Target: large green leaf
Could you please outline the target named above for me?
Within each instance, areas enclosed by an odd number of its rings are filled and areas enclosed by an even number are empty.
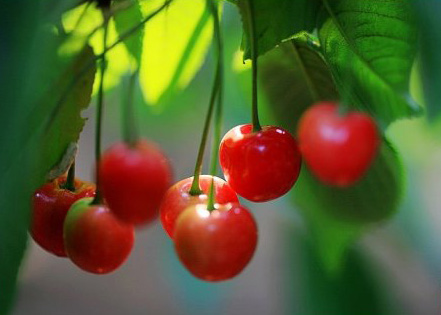
[[[1,137],[0,216],[0,314],[6,314],[13,299],[17,275],[26,244],[30,213],[31,197],[34,190],[45,181],[47,175],[65,155],[66,151],[77,139],[85,121],[80,114],[82,109],[89,104],[95,70],[93,60],[94,56],[91,48],[87,47],[78,56],[58,57],[59,38],[40,27],[48,22],[45,18],[39,19],[37,15],[39,3],[31,1],[26,5],[8,6],[16,17],[11,19],[11,13],[0,11],[0,21],[2,29],[18,31],[5,33],[12,54],[0,60],[1,68],[9,71],[2,73],[0,88],[3,102],[8,106],[1,106],[1,115],[2,125],[9,131]],[[81,79],[74,83],[73,79],[82,72]],[[87,71],[83,71],[86,64],[91,65]],[[42,41],[46,45],[39,45]],[[8,77],[3,75],[8,72]]]
[[[296,294],[294,298],[288,295],[286,301],[289,308],[287,314],[318,315],[369,315],[404,314],[397,300],[392,301],[387,291],[386,280],[382,279],[374,265],[370,260],[369,254],[362,253],[362,249],[354,246],[348,250],[347,258],[340,273],[336,275],[331,275],[324,269],[312,243],[307,238],[292,231],[287,231],[284,235],[286,241],[284,246],[286,255],[285,259],[286,271],[289,281],[285,281],[287,288],[285,287],[284,292],[298,292],[300,287],[301,294]]]
[[[401,163],[396,153],[389,144],[384,143],[376,160],[362,180],[352,187],[345,189],[341,189],[325,185],[319,181],[304,167],[293,191],[294,200],[299,206],[309,226],[320,254],[328,269],[333,270],[338,269],[347,246],[353,242],[369,224],[388,219],[397,209],[402,196],[403,184],[403,179]]]
[[[332,271],[337,270],[341,264],[341,260],[348,245],[352,243],[369,224],[386,219],[396,211],[402,191],[402,179],[401,164],[396,154],[389,144],[384,143],[376,160],[364,178],[356,185],[347,189],[334,188],[320,183],[304,166],[298,181],[293,190],[293,195],[309,227],[320,255],[327,268]],[[326,64],[316,50],[316,46],[310,37],[303,34],[273,50],[261,58],[261,81],[268,100],[276,119],[280,125],[295,134],[299,118],[305,109],[317,101],[333,99],[337,97],[332,77]]]
[[[377,118],[380,125],[385,126],[398,118],[411,117],[420,113],[421,109],[410,97],[408,93],[410,72],[413,62],[416,49],[417,31],[409,0],[390,0],[386,1],[376,0],[357,1],[351,0],[340,0],[336,1],[322,0],[323,5],[320,14],[320,23],[319,36],[324,55],[331,68],[342,96],[358,107],[368,112]]]
[[[28,74],[27,68],[22,66],[30,56],[31,46],[30,40],[33,36],[36,18],[32,13],[38,9],[39,1],[24,0],[20,2],[14,0],[0,5],[0,29],[5,30],[13,30],[17,33],[2,31],[2,45],[9,48],[0,50],[0,92],[2,104],[0,108],[0,123],[5,132],[0,132],[0,165],[5,166],[0,172],[0,314],[6,314],[11,306],[15,289],[15,284],[20,262],[24,252],[26,241],[26,229],[28,220],[27,209],[29,201],[22,197],[30,191],[26,183],[32,181],[28,173],[31,167],[30,159],[24,160],[16,154],[20,151],[20,127],[24,127],[22,116],[24,111],[32,107],[25,101],[22,88],[24,81]],[[14,168],[12,163],[16,163]]]
[[[255,21],[256,34],[258,41],[258,51],[259,55],[263,54],[278,45],[281,41],[286,39],[301,31],[311,31],[316,27],[317,12],[319,8],[320,0],[301,0],[297,1],[287,0],[277,0],[273,1],[261,0],[238,0],[238,4],[243,22],[244,34],[242,46],[244,53],[244,59],[250,58],[249,22],[251,14]],[[253,4],[253,13],[249,9],[248,2]]]
[[[421,36],[421,50],[420,50],[423,87],[425,98],[425,103],[429,117],[432,119],[436,118],[441,112],[441,90],[440,86],[441,78],[441,60],[440,56],[441,44],[441,23],[440,19],[441,13],[441,2],[439,1],[414,0],[415,5],[418,13],[419,20],[421,27],[420,38]]]
[[[113,8],[118,11],[114,16],[115,25],[116,29],[120,36],[126,32],[133,27],[142,20],[143,16],[140,5],[138,0],[113,0]],[[127,38],[124,42],[127,48],[130,53],[135,59],[139,65],[141,64],[143,41],[144,33],[143,28],[142,28],[134,34]]]

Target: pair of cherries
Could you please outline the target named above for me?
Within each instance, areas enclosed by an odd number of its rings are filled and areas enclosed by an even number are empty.
[[[227,181],[234,190],[243,197],[254,202],[262,202],[272,200],[281,196],[290,190],[297,180],[300,170],[302,157],[316,177],[326,184],[343,188],[355,184],[365,173],[375,157],[381,141],[374,120],[367,115],[356,111],[341,113],[337,103],[323,102],[312,106],[302,115],[298,128],[299,146],[290,133],[279,127],[265,126],[258,132],[253,132],[251,125],[238,126],[230,130],[223,138],[220,148],[220,162]]]
[[[34,195],[32,224],[30,232],[35,241],[46,250],[58,256],[70,258],[77,266],[86,271],[99,274],[109,273],[119,267],[128,258],[134,243],[134,226],[147,224],[155,218],[163,196],[170,185],[172,176],[169,164],[165,156],[155,144],[145,141],[139,141],[132,146],[122,143],[116,144],[104,153],[99,166],[99,176],[105,204],[96,205],[92,202],[95,195],[95,186],[75,179],[75,189],[71,191],[63,187],[67,177],[62,177],[41,187]]]
[[[197,278],[207,281],[222,281],[230,279],[237,275],[244,269],[251,259],[255,251],[257,243],[257,225],[251,213],[244,206],[240,205],[236,192],[222,179],[202,174],[199,178],[199,187],[203,193],[196,195],[190,195],[193,177],[187,178],[178,182],[169,189],[165,196],[160,209],[160,216],[163,227],[174,242],[177,254],[184,266]],[[208,195],[213,181],[214,193],[216,202],[215,209],[211,211],[207,209]]]

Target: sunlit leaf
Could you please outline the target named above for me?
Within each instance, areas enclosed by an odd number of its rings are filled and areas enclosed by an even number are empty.
[[[212,37],[212,21],[204,0],[175,0],[168,8],[146,24],[143,45],[143,53],[140,77],[141,88],[145,99],[149,104],[155,104],[159,102],[165,102],[170,95],[174,94],[186,86],[194,76],[201,66],[203,62]],[[163,0],[141,1],[142,14],[147,15],[163,4]]]
[[[67,54],[76,52],[82,49],[87,41],[92,47],[95,54],[100,54],[103,50],[103,21],[102,12],[92,4],[90,5],[85,4],[70,11],[63,15],[63,24],[70,37],[61,48],[62,52]],[[131,69],[131,57],[124,44],[120,44],[108,52],[106,56],[107,61],[107,65],[104,84],[105,89],[109,89],[114,87],[120,83],[121,77]],[[113,19],[109,19],[107,45],[114,43],[119,38],[119,34],[117,33]],[[94,87],[94,93],[97,92],[100,76],[98,71]],[[94,32],[91,37],[88,35]]]
[[[241,14],[244,26],[244,36],[242,45],[244,52],[244,59],[250,58],[250,40],[248,30],[249,20],[252,13],[255,21],[256,33],[258,41],[258,51],[259,55],[263,54],[277,45],[284,40],[301,31],[312,31],[316,26],[317,13],[319,8],[320,0],[277,0],[273,1],[263,0],[238,0],[238,4]],[[247,5],[248,1],[252,1],[254,9],[251,13]]]
[[[320,22],[319,37],[325,58],[330,66],[342,96],[354,106],[367,111],[376,118],[379,124],[384,127],[398,118],[411,117],[420,113],[422,109],[409,97],[409,78],[416,51],[417,31],[409,0],[400,0],[380,1],[373,0],[365,1],[341,0],[335,1],[324,0],[320,15]]]
[[[115,14],[114,18],[116,29],[120,36],[129,30],[142,20],[143,16],[140,5],[138,0],[113,0],[113,9],[117,11]],[[142,28],[130,36],[124,42],[129,52],[136,60],[138,65],[142,64],[141,63],[144,32],[143,28]]]

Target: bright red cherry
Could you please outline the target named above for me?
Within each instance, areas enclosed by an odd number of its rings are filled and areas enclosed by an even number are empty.
[[[66,182],[66,176],[62,176],[44,185],[35,191],[33,198],[32,218],[31,222],[30,233],[35,242],[47,251],[57,256],[66,257],[63,239],[63,224],[68,211],[72,204],[78,200],[85,197],[93,197],[95,194],[95,185],[75,179],[74,183],[75,191],[71,191],[62,187]]]
[[[258,233],[256,223],[250,212],[242,205],[228,203],[230,204],[218,205],[216,210],[208,211],[206,204],[193,205],[186,209],[178,218],[175,229],[174,238],[176,251],[182,263],[194,276],[207,281],[221,281],[231,279],[240,273],[250,261],[256,249]]]
[[[338,104],[330,102],[323,102],[313,106],[306,111],[300,120],[298,132],[301,152],[312,173],[325,183],[341,187],[347,187],[358,181],[368,169],[375,157],[381,140],[374,120],[364,113],[352,111],[345,113],[339,113]]]
[[[162,200],[165,193],[171,184],[172,174],[172,170],[166,157],[156,144],[144,140],[140,140],[133,146],[123,143],[118,143],[109,148],[103,155],[101,160],[99,172],[101,186],[104,198],[111,209],[118,218],[126,223],[138,225],[145,224],[156,218]]]
[[[252,125],[248,124],[234,127],[223,138],[220,145],[220,163],[227,181],[230,185],[238,194],[247,199],[256,202],[262,202],[275,199],[287,193],[295,183],[299,175],[301,164],[301,156],[296,142],[290,133],[280,127],[270,126],[264,126],[259,132],[252,132]]]
[[[91,204],[93,198],[85,198],[76,202],[69,211],[64,224],[64,239],[66,251],[68,256],[79,268],[92,273],[101,274],[110,273],[120,266],[128,257],[132,249],[134,242],[134,229],[132,225],[128,225],[118,220],[106,205],[95,205]]]
[[[183,211],[191,205],[207,203],[209,190],[212,180],[212,176],[208,175],[201,175],[199,178],[199,184],[203,194],[193,196],[189,193],[193,180],[193,176],[180,181],[172,186],[167,192],[161,205],[160,212],[160,216],[163,227],[169,236],[173,236],[176,219]],[[230,203],[239,203],[238,198],[236,194],[228,184],[227,182],[220,178],[214,176],[215,197],[216,203],[221,204]]]

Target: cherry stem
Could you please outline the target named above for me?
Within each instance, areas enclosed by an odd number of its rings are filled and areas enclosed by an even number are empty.
[[[64,185],[62,185],[62,188],[65,189],[70,190],[68,191],[74,192],[76,191],[75,184],[75,160],[71,165],[69,169],[66,181]]]
[[[219,80],[217,97],[217,102],[215,124],[213,135],[212,150],[210,173],[212,177],[209,193],[207,207],[209,211],[215,210],[215,200],[214,177],[217,171],[217,165],[219,149],[219,144],[221,135],[222,123],[223,87],[224,76],[223,61],[223,42],[221,34],[219,18],[217,6],[213,0],[207,0],[207,4],[210,8],[213,16],[214,34],[217,46],[217,61],[218,59],[217,71]]]
[[[204,154],[209,131],[210,124],[213,111],[219,89],[219,68],[217,67],[214,81],[210,98],[209,106],[204,123],[203,132],[199,148],[198,154],[194,171],[193,181],[189,193],[193,196],[199,195],[203,193],[200,187],[199,180],[201,172]]]
[[[210,125],[215,103],[216,101],[216,97],[219,91],[220,79],[220,68],[218,63],[216,70],[215,77],[212,88],[211,93],[209,105],[204,124],[200,145],[198,150],[198,154],[195,166],[193,178],[192,185],[189,192],[190,195],[195,196],[202,194],[203,192],[200,187],[199,180],[202,168],[203,159],[205,151],[209,130]],[[211,5],[209,0],[207,0],[207,7],[211,9]]]
[[[139,70],[138,69],[130,75],[128,82],[127,89],[127,93],[125,101],[125,106],[123,106],[123,134],[124,140],[131,148],[135,145],[139,137],[139,135],[135,117],[134,100],[133,102],[134,96],[134,91],[135,85]]]
[[[250,39],[251,48],[252,70],[252,116],[253,132],[257,132],[261,130],[261,125],[259,120],[258,109],[258,91],[257,86],[258,64],[258,45],[257,41],[256,28],[254,16],[254,8],[252,0],[246,0],[248,12],[249,19],[248,20],[248,24]]]
[[[92,204],[102,204],[102,197],[99,177],[99,164],[101,157],[101,132],[103,104],[104,92],[104,81],[106,66],[106,57],[105,50],[106,52],[107,39],[109,15],[107,9],[102,10],[104,20],[103,31],[103,51],[100,68],[100,72],[101,76],[99,84],[97,99],[96,124],[95,152],[96,164],[95,162],[96,172],[95,176],[96,178],[96,194]]]

